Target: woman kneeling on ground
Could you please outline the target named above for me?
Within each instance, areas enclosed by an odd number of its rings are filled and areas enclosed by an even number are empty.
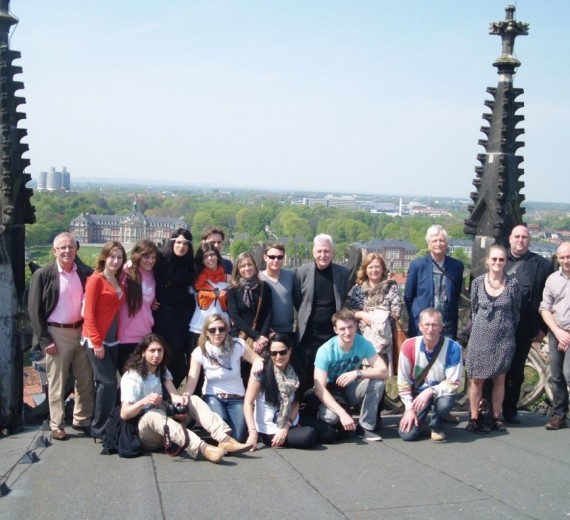
[[[300,395],[300,385],[298,376],[291,361],[292,351],[292,345],[289,336],[283,333],[277,333],[272,336],[267,350],[264,370],[257,376],[252,374],[249,380],[244,403],[245,420],[248,428],[248,438],[246,444],[252,445],[252,452],[256,449],[259,436],[264,444],[273,448],[286,447],[305,449],[309,449],[320,443],[319,434],[315,425],[301,425],[299,413]],[[311,424],[317,419],[310,419]],[[328,425],[323,425],[325,431]]]

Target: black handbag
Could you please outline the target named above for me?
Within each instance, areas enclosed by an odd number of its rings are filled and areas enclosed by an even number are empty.
[[[123,420],[120,415],[121,406],[116,406],[111,413],[108,420],[103,441],[103,447],[101,454],[107,455],[116,454],[120,457],[129,458],[137,457],[143,453],[142,443],[138,435],[138,423],[140,415],[128,420]]]

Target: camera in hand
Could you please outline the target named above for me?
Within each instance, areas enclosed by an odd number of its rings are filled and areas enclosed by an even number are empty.
[[[183,415],[187,413],[187,406],[180,403],[176,403],[168,402],[166,405],[166,410],[165,410],[168,417],[172,417],[176,415]]]

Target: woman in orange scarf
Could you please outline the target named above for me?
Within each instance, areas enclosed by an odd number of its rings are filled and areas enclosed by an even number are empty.
[[[213,313],[221,314],[229,322],[227,311],[226,289],[228,286],[221,255],[217,249],[209,242],[202,242],[196,253],[195,262],[195,267],[197,275],[193,288],[195,294],[197,305],[190,323],[189,329],[195,336],[196,341],[202,330],[205,319]]]

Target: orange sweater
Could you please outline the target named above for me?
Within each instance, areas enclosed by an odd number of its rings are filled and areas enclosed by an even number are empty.
[[[87,280],[85,289],[84,306],[84,322],[82,334],[91,340],[95,348],[100,348],[105,340],[107,333],[125,298],[124,291],[120,299],[112,283],[105,278],[101,273],[95,271]]]

